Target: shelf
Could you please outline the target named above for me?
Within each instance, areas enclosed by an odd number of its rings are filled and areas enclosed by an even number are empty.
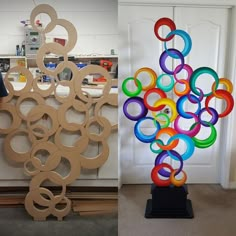
[[[7,58],[12,59],[27,59],[26,56],[22,56],[8,55],[0,55],[0,59],[1,58],[5,59],[3,58],[9,59]]]

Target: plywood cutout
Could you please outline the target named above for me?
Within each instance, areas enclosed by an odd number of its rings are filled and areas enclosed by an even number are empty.
[[[49,215],[55,216],[58,220],[62,220],[71,210],[71,202],[66,196],[66,185],[70,184],[78,178],[80,174],[81,167],[89,169],[98,168],[104,164],[109,155],[109,148],[107,140],[112,130],[117,129],[117,124],[112,124],[106,117],[102,116],[100,111],[103,105],[106,104],[117,107],[118,103],[117,94],[110,94],[111,87],[114,85],[108,71],[102,67],[95,65],[89,65],[79,70],[74,63],[68,61],[68,54],[73,48],[77,41],[77,33],[75,27],[71,23],[64,19],[59,19],[55,10],[51,6],[44,4],[40,4],[32,11],[30,19],[33,29],[39,32],[44,40],[47,33],[51,32],[57,25],[62,27],[68,32],[68,40],[65,46],[55,43],[48,43],[44,42],[38,51],[36,59],[37,66],[43,73],[52,78],[50,84],[47,89],[40,88],[39,77],[34,78],[30,71],[26,68],[18,66],[10,69],[5,77],[5,85],[9,94],[1,100],[0,111],[9,113],[12,117],[12,122],[9,128],[0,128],[0,133],[6,136],[4,140],[4,153],[10,163],[20,163],[24,166],[24,170],[26,174],[32,177],[29,188],[29,191],[25,199],[25,207],[28,213],[36,220],[46,220]],[[86,75],[96,73],[98,73],[105,77],[107,82],[104,87],[102,96],[95,98],[82,90],[82,82]],[[11,140],[18,135],[23,135],[27,137],[30,144],[30,150],[24,153],[17,152],[11,145]],[[15,90],[9,79],[9,75],[14,72],[22,73],[26,78],[26,82],[23,89],[19,90]],[[54,70],[50,70],[44,66],[44,59],[49,52],[59,56],[63,56],[64,60],[60,62]],[[80,138],[71,146],[65,146],[61,141],[60,135],[62,131],[72,133],[80,133]],[[82,153],[87,149],[90,141],[99,143],[102,147],[102,152],[92,158],[87,157]],[[84,120],[80,124],[67,121],[66,116],[66,112],[71,108],[84,114]],[[36,17],[41,13],[45,13],[52,19],[44,29],[39,28],[35,25]],[[62,162],[62,158],[67,160],[70,165],[70,170],[67,176],[63,176],[55,170]],[[66,68],[69,68],[73,74],[71,81],[60,81],[56,76]],[[34,100],[35,106],[25,115],[21,110],[21,104],[26,100]],[[61,187],[61,192],[55,196],[49,189],[41,185],[46,181]],[[58,109],[47,104],[46,99],[53,96],[60,105]],[[57,92],[58,86],[68,87],[69,92],[66,96],[59,96]],[[102,128],[101,133],[92,133],[90,127],[94,124],[99,124]],[[39,122],[46,119],[51,121],[51,126],[47,127]],[[47,158],[44,164],[39,157],[40,153],[44,153]],[[61,205],[62,202],[66,204]]]

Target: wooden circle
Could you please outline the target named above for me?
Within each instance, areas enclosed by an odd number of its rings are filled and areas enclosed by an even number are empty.
[[[4,128],[0,128],[0,134],[8,134],[20,127],[22,119],[21,121],[21,119],[17,114],[17,113],[15,105],[8,103],[1,103],[0,107],[0,111],[6,111],[11,114],[12,119],[12,123],[10,127],[5,129]]]
[[[29,133],[29,137],[31,141],[35,144],[40,143],[38,142],[43,142],[47,141],[49,137],[49,133],[47,128],[45,126],[38,124],[34,124],[30,126]],[[40,131],[38,130],[43,131],[40,133],[36,131]]]
[[[68,39],[65,46],[64,47],[65,52],[67,53],[71,51],[74,47],[76,45],[77,39],[77,33],[76,29],[72,23],[64,19],[57,19],[56,24],[61,26],[65,28],[68,33]]]
[[[106,140],[109,136],[111,132],[111,125],[109,121],[105,117],[101,116],[95,116],[90,119],[86,125],[86,129],[88,137],[92,140],[98,142],[104,140]],[[92,123],[97,123],[103,128],[102,132],[98,134],[92,133],[91,133],[89,129]]]
[[[45,89],[40,89],[38,86],[38,80],[41,79],[39,76],[33,80],[33,88],[34,92],[38,93],[39,94],[43,97],[47,97],[53,94],[55,88],[55,84],[54,80],[51,80],[49,88],[44,90]]]
[[[82,89],[82,84],[83,80],[87,75],[92,74],[100,74],[106,78],[107,80],[103,90],[103,96],[107,96],[109,94],[112,84],[112,80],[108,71],[104,68],[100,66],[96,65],[88,65],[79,70],[79,78],[75,80],[74,81],[74,88],[77,95],[82,101],[88,101],[88,98],[84,95],[84,91]],[[102,98],[93,98],[93,102],[95,102]]]
[[[95,116],[99,118],[101,114],[98,113],[101,112],[101,109],[103,105],[108,104],[112,106],[118,107],[118,94],[109,94],[109,95],[98,101],[95,106],[95,110],[94,112]],[[116,124],[112,125],[111,122],[110,123],[112,130],[117,130],[118,128],[118,124]]]
[[[56,25],[57,15],[57,14],[54,8],[47,4],[40,4],[33,9],[31,13],[30,18],[31,25],[33,29],[39,32],[48,33],[53,30]],[[41,13],[43,13],[48,14],[51,19],[51,22],[47,25],[45,29],[40,29],[35,25],[35,21],[36,17]]]
[[[23,101],[29,99],[36,101],[39,106],[39,104],[41,105],[45,104],[45,100],[42,98],[40,94],[33,92],[27,92],[23,94],[17,99],[16,106],[16,110],[18,114],[23,120],[27,120],[27,113],[26,115],[22,114],[21,109],[20,111],[20,106]]]
[[[57,43],[46,43],[42,45],[38,51],[36,59],[36,62],[39,69],[47,75],[56,78],[59,73],[63,71],[64,65],[65,62],[68,61],[68,57],[66,51],[65,51],[63,46]],[[53,70],[47,69],[44,62],[44,58],[49,52],[58,55],[62,55],[64,58],[64,62],[59,63],[55,69]]]
[[[103,151],[100,154],[93,158],[87,158],[83,155],[81,155],[81,167],[89,169],[95,169],[100,167],[105,163],[108,158],[109,154],[109,147],[106,141],[104,140],[100,142],[98,142],[102,144]]]
[[[40,171],[44,171],[44,172],[53,170],[54,169],[58,166],[61,160],[61,156],[57,146],[53,143],[48,141],[46,142],[42,142],[34,146],[32,150],[31,155],[32,165],[37,169]],[[45,151],[46,150],[49,154],[49,155],[45,163],[46,164],[42,164],[41,160],[37,158],[36,154],[41,151]]]
[[[17,67],[10,68],[7,73],[5,77],[5,78],[7,81],[10,74],[15,72],[23,74],[26,78],[26,82],[24,88],[20,90],[14,90],[14,89],[11,83],[8,81],[6,84],[7,89],[10,90],[9,93],[12,93],[13,96],[20,96],[24,93],[29,92],[32,88],[33,77],[31,72],[26,68],[21,66],[15,66]]]
[[[79,154],[84,151],[87,147],[89,142],[89,140],[86,134],[85,128],[82,126],[80,126],[80,129],[76,131],[70,131],[73,132],[77,132],[75,133],[81,132],[81,137],[75,142],[74,146],[66,146],[62,144],[60,135],[63,129],[62,127],[59,127],[55,135],[54,140],[55,143],[60,150],[64,151],[73,152]]]
[[[59,107],[58,114],[58,119],[61,126],[65,129],[69,131],[75,131],[79,129],[80,129],[81,126],[85,126],[89,119],[89,114],[88,110],[83,102],[75,99],[63,104]],[[74,123],[69,123],[66,119],[66,112],[72,107],[77,111],[83,113],[85,113],[85,118],[82,124]]]
[[[59,152],[61,157],[62,157],[69,161],[70,165],[70,171],[68,175],[64,177],[63,178],[63,182],[67,185],[71,183],[76,180],[76,179],[80,174],[81,167],[80,164],[80,154],[79,154],[76,152],[72,152],[64,151],[60,150]]]
[[[32,131],[32,127],[31,122],[34,122],[41,119],[45,113],[46,114],[51,118],[52,125],[52,128],[48,130],[48,131],[47,135],[50,136],[54,134],[57,130],[59,126],[59,123],[57,117],[57,110],[50,106],[46,105],[37,105],[39,106],[35,107],[29,112],[27,122],[27,126],[31,133]]]
[[[13,150],[13,148],[11,146],[11,139],[15,136],[19,134],[27,134],[28,137],[28,131],[26,130],[20,129],[22,130],[17,129],[15,130],[14,130],[5,137],[3,145],[4,152],[9,160],[13,161],[17,163],[22,163],[30,159],[31,149],[28,152],[24,153],[19,153]]]
[[[57,101],[61,102],[62,103],[70,101],[75,98],[75,93],[73,87],[73,83],[70,81],[61,81],[57,83],[54,89],[54,95]],[[56,91],[56,90],[59,85],[61,86],[68,87],[69,87],[70,92],[69,92],[68,96],[63,97],[58,95]]]

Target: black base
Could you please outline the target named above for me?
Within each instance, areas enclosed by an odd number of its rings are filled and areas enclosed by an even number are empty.
[[[152,199],[148,199],[147,201],[145,215],[146,218],[192,218],[194,217],[191,200],[187,199],[187,193],[188,195],[187,187],[186,185],[179,187],[172,186],[166,187],[157,187],[159,186],[152,185],[151,191],[152,195]]]

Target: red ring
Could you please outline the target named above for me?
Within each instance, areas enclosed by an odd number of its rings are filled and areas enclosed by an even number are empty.
[[[211,99],[217,96],[217,98],[224,99],[226,101],[227,105],[225,110],[220,114],[219,113],[219,118],[221,118],[227,116],[232,110],[234,106],[234,100],[232,96],[229,92],[225,90],[220,89],[218,90],[217,90],[212,94],[206,98],[205,103],[206,110],[211,114],[211,112],[209,108],[208,107],[209,103]]]
[[[171,174],[174,170],[169,164],[165,163],[162,163],[158,165],[153,168],[151,174],[151,178],[153,182],[154,182],[156,186],[169,186],[171,185],[171,181],[170,178],[165,180],[159,178],[158,174],[159,170],[161,170],[163,168],[168,168],[170,170]]]
[[[174,34],[166,38],[162,38],[158,33],[159,28],[164,25],[168,26],[171,30],[172,31],[176,30],[176,26],[174,22],[169,18],[162,18],[158,20],[155,24],[154,28],[154,32],[157,38],[160,40],[165,42],[171,40],[174,36]]]
[[[148,109],[152,111],[159,111],[163,109],[164,109],[165,105],[159,106],[153,106],[149,105],[147,100],[148,96],[152,93],[156,93],[157,94],[162,98],[167,98],[167,96],[164,91],[158,88],[151,88],[153,89],[149,89],[144,95],[143,100],[144,104],[146,107]]]

